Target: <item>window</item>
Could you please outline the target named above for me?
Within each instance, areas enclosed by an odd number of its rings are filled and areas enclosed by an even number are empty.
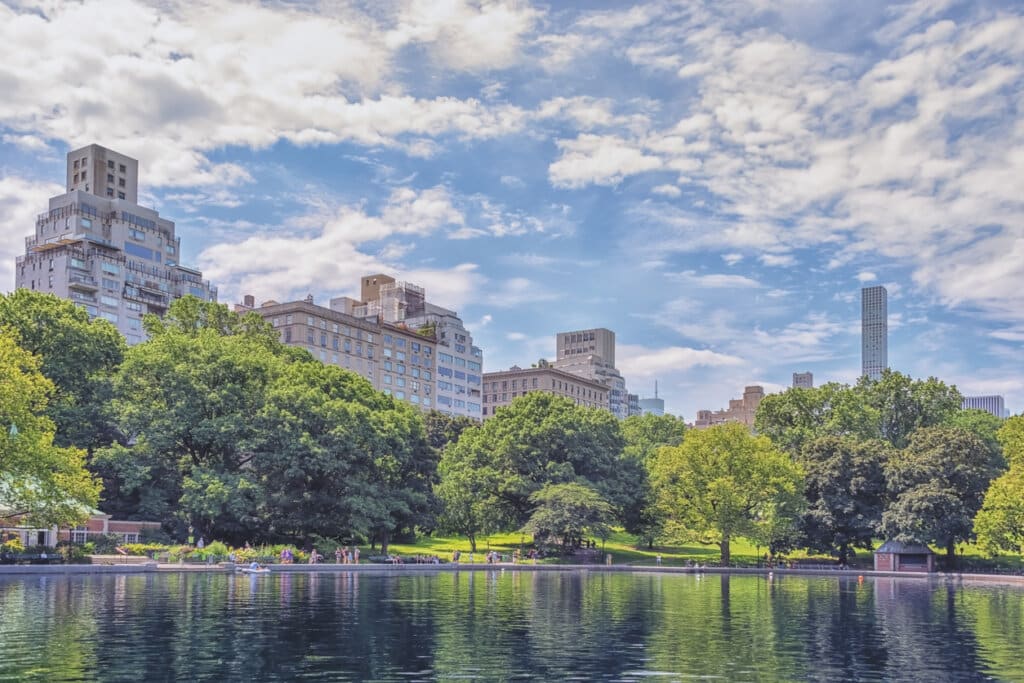
[[[356,344],[356,355],[361,356],[363,355],[363,350],[362,343],[358,342]]]
[[[443,353],[438,353],[438,359],[439,363],[453,364],[453,356],[449,354]]]
[[[314,343],[314,333],[312,329],[307,329],[306,338],[307,343],[311,345],[315,344]]]
[[[113,183],[115,179],[113,174],[107,174],[107,182],[109,183]]]
[[[311,327],[315,327],[315,322],[313,317],[311,316],[307,316],[307,325]]]
[[[465,359],[456,357],[454,360],[454,365],[457,367],[466,367],[466,361]]]
[[[421,347],[420,343],[416,342],[411,342],[411,350],[415,352],[419,352],[421,348]]]
[[[75,170],[79,169],[80,163],[80,162],[77,158],[73,163],[73,167]]]
[[[422,370],[422,378],[425,380],[431,380],[431,373],[428,371],[424,370],[423,372]]]
[[[406,383],[405,378],[401,377],[397,377],[395,382],[396,386],[402,387],[406,387]]]
[[[277,327],[279,327],[280,323],[280,317],[274,317],[272,320],[272,326],[276,328]]]
[[[336,351],[340,350],[339,349],[340,343],[339,337],[335,336],[334,336],[332,340],[332,349]]]
[[[85,181],[87,178],[87,171],[85,170],[84,169],[81,173],[81,177],[82,181]]]
[[[392,369],[392,365],[391,361],[383,361],[383,366],[386,371],[391,371]]]
[[[351,340],[347,339],[345,339],[343,344],[343,348],[346,353],[351,353],[352,349],[352,344]]]
[[[70,265],[75,268],[82,269],[88,269],[86,264],[84,260],[76,258],[70,258]]]
[[[293,316],[289,314],[285,316],[285,325],[289,325],[293,323]]]
[[[481,369],[481,363],[473,361],[469,361],[467,364],[468,369],[470,370],[479,372]]]
[[[397,391],[396,393],[395,391],[395,397],[400,400],[404,400],[405,398],[405,392],[401,391]]]
[[[285,328],[284,333],[284,341],[289,344],[292,340],[292,330],[289,326],[289,328]]]
[[[108,160],[107,163],[107,168],[111,170],[115,169],[115,165],[113,160]]]
[[[81,218],[80,221],[81,226],[85,228],[90,229],[92,228],[92,220],[88,218]]]
[[[133,239],[139,241],[145,241],[146,237],[145,232],[130,227],[129,232],[129,236]]]
[[[399,374],[405,374],[406,370],[406,368],[404,364],[398,363],[396,366],[396,372]]]
[[[168,244],[165,248],[166,253],[170,255],[174,255],[176,252],[176,248],[174,245]]]
[[[411,403],[415,404],[419,404],[420,398],[417,394],[412,394],[409,399]]]
[[[122,173],[126,173],[126,167],[124,164],[120,164],[119,167],[119,172]]]
[[[137,312],[141,312],[142,308],[141,304],[137,302],[127,301],[129,302],[125,302],[125,305],[128,310]]]
[[[386,344],[392,344],[393,340],[392,336],[389,334],[384,334],[383,337],[383,343]]]
[[[326,333],[321,333],[320,338],[320,343],[321,347],[326,348],[327,344],[327,337]]]
[[[386,347],[382,349],[382,353],[385,358],[391,358],[393,353],[391,349]]]
[[[107,296],[101,296],[100,299],[101,303],[106,306],[117,307],[119,303],[118,299],[113,297]]]
[[[126,182],[124,178],[119,178],[118,181],[118,186],[123,188],[126,186]]]
[[[420,372],[419,368],[415,367],[411,367],[411,373],[410,373],[413,377],[418,378],[420,377]]]
[[[106,196],[111,197],[111,199],[114,195],[114,192],[113,188],[109,187],[107,188],[106,189]]]
[[[118,322],[118,315],[113,313],[105,312],[105,311],[100,313],[100,317],[106,320],[115,324]]]
[[[406,344],[406,340],[402,338],[396,338],[395,341],[395,346],[398,348],[405,348]]]
[[[396,351],[395,356],[396,360],[403,361],[406,359],[405,353],[401,351]]]
[[[320,323],[320,329],[322,330],[326,330],[327,328],[327,322],[321,318]]]
[[[333,324],[332,327],[332,331],[334,334],[338,334],[339,332],[339,328],[338,324]]]
[[[387,385],[391,385],[392,383],[392,376],[387,374],[383,375],[383,383]]]
[[[120,192],[120,190],[117,194],[118,198],[124,200],[126,197],[124,192]]]
[[[119,275],[119,266],[108,262],[103,262],[101,265],[102,272],[113,275]]]

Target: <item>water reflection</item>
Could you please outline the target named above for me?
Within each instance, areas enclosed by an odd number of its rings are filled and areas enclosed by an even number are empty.
[[[374,575],[349,572],[261,576],[189,574],[22,578],[0,581],[0,680],[299,680],[431,680],[439,678],[609,680],[718,676],[728,680],[927,680],[931,681],[1024,680],[1023,590],[1005,587],[953,588],[915,580],[732,576],[488,571],[407,575]]]

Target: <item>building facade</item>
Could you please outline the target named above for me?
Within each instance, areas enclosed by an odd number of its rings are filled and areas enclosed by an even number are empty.
[[[578,405],[609,410],[609,390],[602,382],[590,380],[556,368],[545,362],[541,362],[536,367],[528,368],[513,367],[508,370],[485,373],[483,377],[483,397],[482,416],[485,420],[494,416],[497,409],[508,405],[516,398],[533,391],[540,391],[566,397],[574,401]]]
[[[642,414],[649,414],[659,416],[665,415],[664,400],[658,397],[639,399],[639,406]]]
[[[757,385],[745,386],[743,398],[730,400],[728,409],[719,411],[703,410],[698,411],[697,418],[692,427],[701,429],[729,422],[739,422],[753,430],[757,408],[765,395],[762,387]]]
[[[799,373],[795,372],[792,376],[792,388],[803,388],[810,389],[814,387],[813,378],[813,372],[805,372]]]
[[[356,316],[407,325],[412,329],[431,330],[437,345],[435,395],[434,407],[445,414],[466,416],[478,420],[482,418],[483,351],[474,345],[472,336],[457,313],[428,302],[424,289],[410,283],[396,281],[393,277],[383,274],[365,275],[361,280],[361,301],[344,300]]]
[[[888,368],[887,345],[887,290],[882,286],[874,286],[861,289],[862,313],[862,375],[874,380],[880,379],[883,371]]]
[[[559,332],[556,336],[556,357],[554,367],[587,379],[603,383],[609,389],[609,409],[617,418],[624,419],[630,415],[629,398],[625,380],[615,365],[615,332],[604,328],[597,328],[568,332]]]
[[[322,362],[347,369],[367,379],[374,388],[425,410],[435,407],[435,372],[436,344],[431,331],[421,331],[404,324],[394,324],[356,317],[334,307],[345,307],[341,299],[333,300],[330,308],[315,304],[312,295],[303,300],[284,303],[268,301],[256,308],[254,298],[246,295],[244,302],[234,308],[240,312],[252,310],[271,323],[283,343],[305,349]]]
[[[1004,399],[1002,395],[989,395],[987,396],[981,396],[963,397],[962,405],[962,409],[977,409],[986,411],[1001,419],[1007,417]]]
[[[132,345],[145,339],[141,321],[144,313],[164,314],[173,300],[191,294],[205,301],[216,301],[217,292],[199,271],[179,264],[181,246],[173,223],[154,210],[137,205],[138,161],[96,145],[90,145],[67,154],[67,193],[50,199],[48,211],[37,218],[34,235],[26,239],[26,253],[16,260],[16,287],[55,294],[85,308],[91,318],[103,318],[113,323]]]

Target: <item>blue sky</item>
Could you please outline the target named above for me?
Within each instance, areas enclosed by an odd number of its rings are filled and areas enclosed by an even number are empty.
[[[602,326],[618,333],[618,363],[632,391],[648,397],[656,379],[669,410],[692,420],[698,408],[721,408],[752,382],[775,391],[789,384],[792,371],[812,370],[817,381],[854,381],[860,370],[859,288],[884,283],[890,292],[890,366],[916,376],[939,376],[969,394],[1002,393],[1015,414],[1024,408],[1024,13],[1017,2],[802,2],[754,0],[673,3],[416,1],[285,3],[88,1],[81,3],[0,1],[0,283],[13,287],[13,262],[49,196],[60,193],[68,148],[95,142],[139,158],[142,201],[178,223],[184,262],[201,267],[229,304],[250,292],[260,300],[354,294],[360,274],[383,271],[426,286],[430,300],[459,310],[493,370],[553,356],[555,331]]]

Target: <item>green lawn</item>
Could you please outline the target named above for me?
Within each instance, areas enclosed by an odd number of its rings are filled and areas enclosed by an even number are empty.
[[[718,562],[719,550],[717,545],[688,544],[684,545],[657,545],[652,549],[637,546],[635,537],[620,530],[615,532],[602,544],[599,540],[597,548],[612,555],[614,564],[654,565],[658,554],[662,556],[663,566],[683,566],[689,561],[696,563]],[[419,555],[436,555],[444,561],[450,560],[453,550],[458,549],[462,552],[461,562],[469,563],[470,546],[468,540],[462,537],[422,536],[413,544],[391,544],[388,551],[406,556]],[[517,533],[503,533],[479,538],[473,561],[483,564],[485,553],[490,549],[509,556],[518,547],[528,548],[533,538]],[[962,558],[966,566],[990,569],[995,567],[1007,571],[1018,571],[1024,568],[1020,555],[1004,555],[994,560],[987,557],[974,545],[964,545]],[[739,565],[753,565],[767,552],[764,547],[757,547],[743,539],[735,539],[731,545],[732,562]],[[816,559],[824,563],[834,562],[833,558],[798,550],[786,554],[786,558],[796,560]],[[871,554],[859,549],[852,566],[870,569],[873,562]],[[559,562],[561,560],[549,559],[545,563]]]

